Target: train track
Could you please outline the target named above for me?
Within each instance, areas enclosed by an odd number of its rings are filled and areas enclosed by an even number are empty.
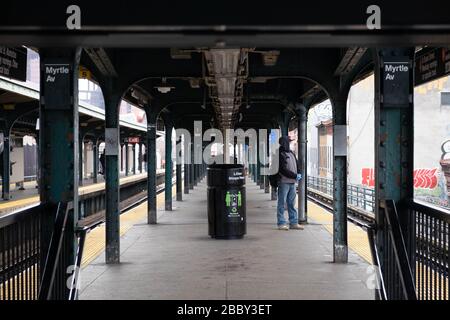
[[[119,205],[120,207],[120,214],[123,214],[138,206],[147,201],[148,197],[147,189],[139,193],[121,201]],[[105,210],[102,210],[94,214],[86,217],[82,219],[78,222],[77,230],[89,230],[94,228],[105,222]],[[159,194],[165,191],[165,185],[158,185],[156,193]],[[172,187],[175,183],[175,179],[173,179]]]
[[[347,208],[348,220],[353,223],[361,227],[366,229],[371,228],[375,225],[375,218],[374,214],[363,210],[359,208],[354,206],[348,205]],[[308,199],[331,213],[333,212],[333,200],[332,196],[311,188],[307,188],[307,195]]]

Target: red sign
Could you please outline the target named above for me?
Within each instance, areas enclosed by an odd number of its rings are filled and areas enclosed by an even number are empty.
[[[138,143],[140,142],[140,138],[138,137],[128,137],[127,141],[129,142],[127,143]]]
[[[437,187],[438,181],[437,172],[437,168],[432,168],[430,169],[418,169],[414,170],[414,188],[433,189]],[[366,186],[372,187],[375,185],[374,168],[362,168],[361,172],[362,174],[362,184]]]
[[[375,186],[374,169],[372,168],[362,168],[362,184],[366,186],[373,187]]]

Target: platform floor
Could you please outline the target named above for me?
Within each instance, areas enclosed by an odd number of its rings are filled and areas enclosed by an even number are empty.
[[[320,214],[311,216],[309,224],[302,230],[280,231],[276,229],[275,207],[276,203],[253,183],[247,181],[247,235],[241,240],[215,240],[208,237],[206,209],[206,186],[203,181],[180,202],[174,201],[174,212],[158,211],[158,225],[146,225],[146,205],[142,205],[121,217],[121,221],[129,216],[128,226],[122,222],[127,231],[123,233],[121,244],[121,265],[105,265],[103,252],[81,270],[81,300],[93,299],[374,299],[374,292],[365,285],[370,276],[368,272],[369,263],[350,249],[348,264],[332,264],[332,240],[327,219],[320,219]]]

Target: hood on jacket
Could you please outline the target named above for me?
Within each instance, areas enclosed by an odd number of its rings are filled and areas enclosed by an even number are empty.
[[[290,151],[290,141],[289,137],[285,137],[280,137],[279,140],[280,147],[280,151],[286,152]]]

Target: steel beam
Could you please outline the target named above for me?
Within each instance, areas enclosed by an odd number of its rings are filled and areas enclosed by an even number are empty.
[[[178,201],[182,201],[183,188],[182,183],[182,171],[181,150],[181,136],[180,138],[177,142],[177,153],[176,170],[176,200]]]
[[[68,262],[58,266],[65,273],[67,267],[75,264],[75,260],[77,244],[77,238],[74,231],[78,218],[78,169],[79,153],[78,98],[78,69],[81,51],[80,49],[72,49],[46,48],[40,50],[40,93],[39,120],[40,124],[39,137],[39,155],[40,159],[39,182],[40,201],[43,206],[55,207],[60,203],[73,203],[73,209],[69,211],[65,232],[64,251]],[[41,247],[40,246],[41,258],[40,273],[43,274],[47,254],[54,229],[56,212],[50,210],[42,212],[40,219]]]
[[[123,145],[125,145],[125,176],[128,176],[129,174],[129,145],[127,142]]]
[[[2,163],[2,200],[10,200],[10,166],[11,168],[10,161],[10,127],[5,118],[4,120],[0,122],[1,128],[2,133],[3,131],[3,138],[4,138],[3,142]]]
[[[148,109],[147,114],[147,152],[148,194],[148,224],[157,224],[157,219],[156,184],[156,135],[157,115]]]
[[[267,134],[267,136],[265,148],[265,153],[268,160],[268,162],[266,165],[267,168],[270,168],[270,152],[269,148],[270,144],[270,129],[268,129]],[[264,189],[265,193],[270,193],[270,186],[269,179],[269,175],[264,175]]]
[[[134,143],[132,144],[132,148],[133,162],[132,160],[133,168],[133,175],[136,175],[136,144]]]
[[[119,151],[120,141],[119,114],[119,107],[121,99],[121,93],[114,88],[115,79],[110,78],[106,87],[102,87],[105,101],[105,164],[104,173],[106,194],[105,199],[106,203],[105,218],[106,247],[105,254],[106,264],[112,264],[120,263],[120,209],[119,205],[120,199],[119,176]]]
[[[334,120],[333,125],[333,196],[334,200],[333,205],[334,210],[333,219],[333,261],[337,263],[348,263],[347,216],[347,156],[346,133],[346,99],[339,97],[330,99],[333,105]]]
[[[305,181],[307,180],[306,171],[306,164],[307,144],[306,140],[307,124],[307,111],[306,107],[302,104],[296,104],[297,120],[297,135],[298,139],[297,143],[298,153],[298,172],[302,175],[302,179],[298,183],[298,219],[299,223],[307,223],[307,215],[305,209],[305,205],[307,201],[306,196],[307,194],[306,189],[306,185]]]
[[[143,168],[142,161],[143,161],[142,156],[142,143],[139,143],[138,146],[138,169],[141,174],[143,172]]]
[[[166,121],[165,128],[166,129],[165,136],[165,211],[172,211],[172,184],[173,172],[172,149],[172,133],[173,125]]]
[[[392,258],[384,244],[389,236],[385,222],[384,210],[380,208],[380,202],[387,200],[393,200],[396,204],[401,227],[409,257],[412,264],[413,278],[415,273],[414,263],[415,259],[415,216],[401,205],[403,201],[413,198],[414,188],[413,190],[414,126],[414,95],[413,74],[414,48],[385,48],[375,52],[375,163],[375,193],[376,201],[375,216],[377,223],[380,227],[377,231],[377,248],[381,258],[381,267],[385,281],[392,281],[388,265],[393,265]],[[387,294],[390,299],[400,299],[404,298],[399,294],[400,283],[389,282],[387,286],[388,290]],[[393,73],[389,67],[407,67],[407,69]]]
[[[189,153],[190,151],[191,162],[189,165],[189,171],[190,169],[189,178],[189,187],[192,191],[194,188],[194,181],[195,177],[194,168],[194,145],[192,141],[190,144]]]
[[[99,151],[98,140],[94,138],[93,145],[93,183],[97,183],[98,181],[98,169],[99,155]]]
[[[259,134],[258,141],[258,147],[259,145],[258,152],[258,184],[261,190],[262,189],[263,191],[264,187],[264,175],[261,174],[262,169],[262,158],[260,153],[264,154],[265,151],[264,146],[264,141],[259,141],[261,137]]]

